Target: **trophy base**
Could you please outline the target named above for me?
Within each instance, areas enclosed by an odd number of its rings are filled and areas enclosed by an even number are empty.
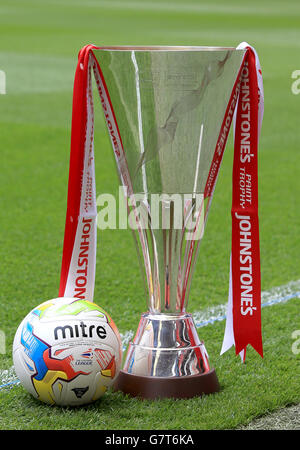
[[[203,342],[199,339],[195,325],[191,315],[187,313],[173,314],[160,314],[144,313],[141,318],[135,338],[129,344],[124,366],[117,379],[114,388],[128,394],[145,398],[161,398],[165,397],[182,398],[189,398],[219,391],[220,386],[214,369],[210,369],[207,353]]]
[[[220,385],[215,370],[212,369],[202,374],[179,377],[156,377],[135,375],[122,371],[120,371],[119,375],[114,385],[114,391],[120,391],[134,397],[140,397],[146,399],[155,399],[164,398],[185,399],[214,393],[220,391]]]

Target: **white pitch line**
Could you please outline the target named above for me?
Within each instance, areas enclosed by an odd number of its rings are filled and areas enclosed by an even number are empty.
[[[262,291],[261,295],[262,307],[270,306],[281,303],[284,303],[294,298],[300,298],[300,278],[299,280],[290,282],[281,286],[272,288],[267,291]],[[216,305],[205,309],[201,311],[196,311],[192,313],[196,328],[200,328],[226,319],[227,303],[226,304]],[[123,344],[123,350],[125,350],[134,333],[131,329],[121,336]]]
[[[126,349],[129,343],[132,339],[134,336],[134,332],[131,330],[129,330],[124,333],[120,333],[121,338],[123,346],[123,350]]]
[[[14,369],[14,366],[12,366],[8,369],[0,370],[0,389],[3,388],[12,387],[15,385],[20,383]]]
[[[261,306],[264,307],[269,306],[280,303],[283,303],[293,298],[300,298],[300,280],[292,281],[284,285],[277,287],[272,288],[267,291],[262,291],[261,296]],[[226,319],[227,303],[225,304],[219,305],[208,308],[202,311],[194,312],[193,315],[196,327],[199,328],[213,323],[217,321],[221,321]]]
[[[282,286],[271,288],[270,290],[262,292],[262,307],[271,306],[277,304],[284,303],[294,298],[300,298],[300,280],[292,281]],[[192,314],[197,328],[203,327],[212,324],[216,322],[225,320],[226,314],[227,304],[220,305],[217,305],[206,309],[202,311],[197,311]],[[0,390],[4,388],[10,388],[20,383],[17,377],[13,365],[10,369],[0,370]],[[123,333],[120,333],[124,352],[134,335],[133,330],[129,330]]]

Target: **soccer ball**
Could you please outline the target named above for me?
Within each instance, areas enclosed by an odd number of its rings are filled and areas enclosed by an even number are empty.
[[[116,379],[120,370],[122,355],[122,346],[120,337],[117,327],[107,313],[96,304],[89,301],[72,298],[57,298],[43,303],[36,307],[23,319],[16,332],[13,345],[13,360],[16,373],[23,387],[39,400],[51,404],[74,406],[90,403],[100,398]]]

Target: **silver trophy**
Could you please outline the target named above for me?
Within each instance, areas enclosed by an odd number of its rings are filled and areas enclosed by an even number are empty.
[[[147,312],[143,313],[135,337],[129,345],[124,366],[116,382],[115,389],[131,395],[147,398],[166,397],[185,398],[219,391],[219,383],[214,369],[210,367],[204,343],[200,340],[191,314],[186,311],[193,273],[201,240],[203,235],[212,195],[206,196],[205,189],[211,169],[217,141],[226,110],[245,52],[234,48],[206,47],[108,47],[94,50],[94,54],[99,63],[118,127],[124,153],[118,160],[118,169],[127,199],[128,213],[143,263],[142,267],[148,296]]]

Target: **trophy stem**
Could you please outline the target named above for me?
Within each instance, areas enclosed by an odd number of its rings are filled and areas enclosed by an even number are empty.
[[[124,366],[115,384],[114,389],[122,391],[127,394],[144,398],[189,398],[219,391],[220,387],[215,370],[210,368],[204,343],[200,341],[191,315],[186,313],[176,314],[157,314],[147,313],[142,315],[136,335],[129,345]]]

